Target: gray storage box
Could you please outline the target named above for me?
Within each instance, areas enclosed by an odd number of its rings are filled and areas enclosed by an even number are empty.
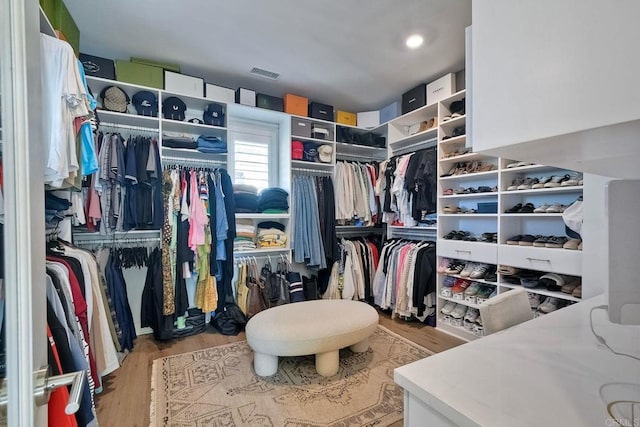
[[[295,117],[292,117],[291,122],[291,133],[292,137],[296,137],[309,138],[311,137],[311,127],[312,122],[311,121]]]

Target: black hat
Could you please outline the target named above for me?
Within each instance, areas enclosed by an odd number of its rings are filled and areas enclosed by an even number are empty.
[[[103,108],[112,111],[119,112],[123,113],[127,111],[127,106],[130,102],[130,98],[123,90],[116,86],[108,86],[103,89],[100,94],[100,98],[102,98],[102,104]]]
[[[219,104],[212,103],[208,104],[203,114],[203,119],[205,124],[215,126],[224,127],[224,110],[223,106]]]
[[[317,146],[315,143],[311,142],[304,142],[304,149],[303,160],[313,162],[317,162],[318,160],[318,151]]]
[[[163,112],[164,118],[169,119],[184,121],[185,117],[186,105],[182,100],[176,97],[170,97],[165,99],[163,103]]]
[[[186,120],[188,122],[196,124],[203,124],[205,123],[201,120],[197,118],[191,118]]]
[[[463,98],[463,99],[459,101],[455,101],[450,104],[450,108],[449,109],[452,115],[455,114],[460,115],[464,115],[465,113],[465,98]]]
[[[138,115],[157,117],[158,111],[158,104],[156,95],[150,91],[139,91],[133,95],[132,102],[137,111]]]

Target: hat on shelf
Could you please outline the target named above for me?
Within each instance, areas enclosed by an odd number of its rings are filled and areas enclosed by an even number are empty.
[[[201,120],[197,118],[191,118],[186,120],[188,122],[196,124],[203,124],[205,123]]]
[[[130,102],[130,98],[123,90],[116,86],[109,86],[104,88],[100,95],[102,99],[102,105],[104,109],[111,111],[124,113],[127,111],[127,107]]]
[[[212,103],[207,105],[207,106],[203,113],[203,119],[205,124],[215,126],[224,127],[224,107],[219,104]]]
[[[459,117],[460,116],[465,114],[465,97],[461,100],[452,102],[450,105],[449,109],[451,113],[451,118]]]
[[[304,146],[302,142],[297,140],[293,140],[292,143],[292,149],[291,158],[294,160],[302,160],[304,155]]]
[[[317,162],[318,160],[318,151],[317,144],[316,144],[312,142],[304,142],[304,155],[303,160],[311,162]]]
[[[327,163],[331,163],[332,159],[333,147],[330,145],[323,145],[318,148],[318,154],[320,162]]]
[[[146,116],[157,117],[158,111],[158,104],[156,95],[150,91],[139,91],[133,95],[132,102],[138,114],[139,115]]]
[[[165,99],[163,103],[163,112],[164,118],[169,119],[184,121],[185,117],[186,105],[182,100],[176,97],[170,97]]]

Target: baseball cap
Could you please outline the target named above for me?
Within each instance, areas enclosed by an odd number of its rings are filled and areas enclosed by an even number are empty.
[[[224,126],[224,111],[223,106],[219,104],[212,103],[207,105],[206,109],[204,110],[203,117],[205,124],[215,126]]]
[[[139,91],[133,95],[132,102],[137,111],[138,115],[157,117],[158,112],[158,108],[157,97],[153,92],[149,91]]]
[[[332,161],[332,157],[333,147],[330,145],[323,145],[318,148],[318,153],[320,162],[326,163],[330,163]]]
[[[104,88],[100,95],[102,99],[102,104],[103,108],[111,111],[123,113],[127,111],[127,106],[130,102],[129,96],[121,89],[116,86],[109,86]]]
[[[313,162],[317,162],[318,160],[318,151],[317,146],[315,143],[311,142],[304,142],[304,155],[303,160]]]
[[[188,122],[196,124],[203,124],[205,123],[201,120],[197,118],[191,118],[186,120]]]
[[[165,99],[163,103],[163,112],[164,118],[169,119],[184,121],[185,117],[186,105],[182,100],[176,97],[170,97]]]
[[[297,140],[293,140],[292,143],[292,151],[291,158],[294,160],[303,160],[304,146],[302,142]]]
[[[566,283],[563,277],[555,273],[546,273],[539,278],[539,283],[547,287],[547,290],[552,291],[561,291],[562,286]]]

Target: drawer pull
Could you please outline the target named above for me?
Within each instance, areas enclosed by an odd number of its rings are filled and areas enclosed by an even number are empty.
[[[536,258],[527,257],[526,259],[530,261],[536,261],[550,263],[552,262],[548,259],[544,259]]]
[[[458,253],[466,253],[471,254],[471,251],[469,250],[460,250],[456,249],[455,252]]]

